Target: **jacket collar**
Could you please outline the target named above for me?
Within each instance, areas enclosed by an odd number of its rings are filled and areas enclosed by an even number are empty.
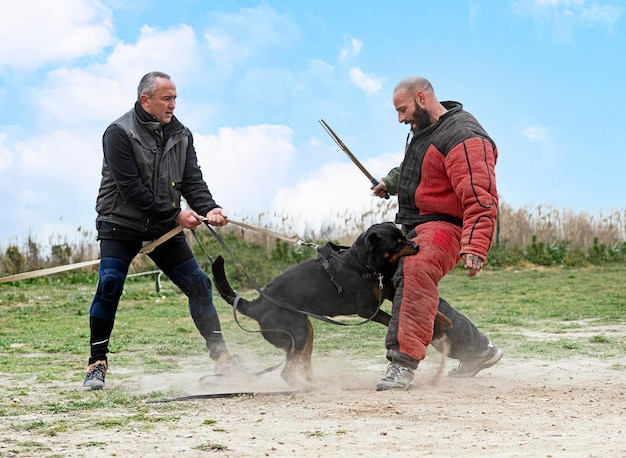
[[[138,120],[148,125],[151,130],[162,130],[164,139],[166,139],[173,133],[180,129],[182,125],[174,115],[171,120],[169,124],[161,125],[156,119],[156,118],[144,110],[138,100],[137,102],[136,100],[134,108],[135,114]]]

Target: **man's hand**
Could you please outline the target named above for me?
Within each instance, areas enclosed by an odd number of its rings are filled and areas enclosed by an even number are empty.
[[[373,186],[370,187],[374,194],[375,195],[381,198],[384,198],[387,194],[387,187],[382,178],[377,185]]]
[[[191,210],[182,210],[176,218],[176,222],[185,229],[190,229],[192,230],[202,223],[203,219],[202,217],[198,215],[195,211]]]
[[[482,268],[484,263],[483,259],[476,255],[467,253],[460,255],[465,262],[465,269],[468,269],[468,277],[472,277],[476,275]]]
[[[215,208],[208,212],[206,216],[206,220],[210,225],[215,226],[224,226],[228,224],[228,217],[223,211],[223,209],[219,208]]]

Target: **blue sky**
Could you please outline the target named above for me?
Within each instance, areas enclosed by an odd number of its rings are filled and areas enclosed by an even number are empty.
[[[111,1],[81,0],[5,0],[0,31],[0,126],[0,192],[6,202],[0,215],[0,249],[29,235],[41,241],[82,229],[93,230],[102,156],[101,135],[108,124],[133,106],[140,77],[151,69],[170,73],[179,90],[176,116],[192,130],[205,178],[217,202],[236,220],[287,216],[299,222],[298,231],[315,229],[319,224],[370,209],[389,219],[384,202],[371,196],[368,181],[318,125],[323,117],[376,178],[400,162],[408,128],[398,123],[391,101],[393,87],[403,76],[420,75],[430,79],[440,100],[456,100],[477,117],[499,146],[497,181],[501,201],[515,208],[547,206],[592,214],[626,208],[626,193],[622,190],[626,161],[622,145],[626,110],[625,33],[624,4],[618,0],[454,0],[439,2],[288,0],[249,1],[157,0]]]

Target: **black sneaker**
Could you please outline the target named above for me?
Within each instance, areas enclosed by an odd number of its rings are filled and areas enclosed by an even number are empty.
[[[411,386],[414,376],[414,371],[412,368],[408,367],[397,361],[392,361],[389,365],[385,377],[379,381],[376,387],[376,391],[391,390],[406,390]]]
[[[498,348],[491,343],[490,342],[487,350],[486,350],[477,358],[472,359],[460,362],[458,368],[452,369],[448,374],[449,377],[462,378],[467,378],[474,377],[477,373],[494,365],[502,358],[503,354]]]
[[[103,360],[100,360],[88,366],[86,376],[83,383],[83,388],[87,390],[100,390],[104,388],[105,384],[105,377],[108,367],[107,362]]]

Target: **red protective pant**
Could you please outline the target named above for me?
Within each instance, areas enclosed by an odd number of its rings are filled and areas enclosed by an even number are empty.
[[[437,221],[425,223],[417,226],[412,240],[419,244],[419,251],[416,255],[404,257],[394,279],[396,290],[393,302],[392,317],[386,338],[387,358],[403,360],[415,365],[426,357],[426,350],[432,339],[434,322],[439,303],[438,283],[445,274],[457,265],[460,259],[460,248],[461,228],[451,223]]]

